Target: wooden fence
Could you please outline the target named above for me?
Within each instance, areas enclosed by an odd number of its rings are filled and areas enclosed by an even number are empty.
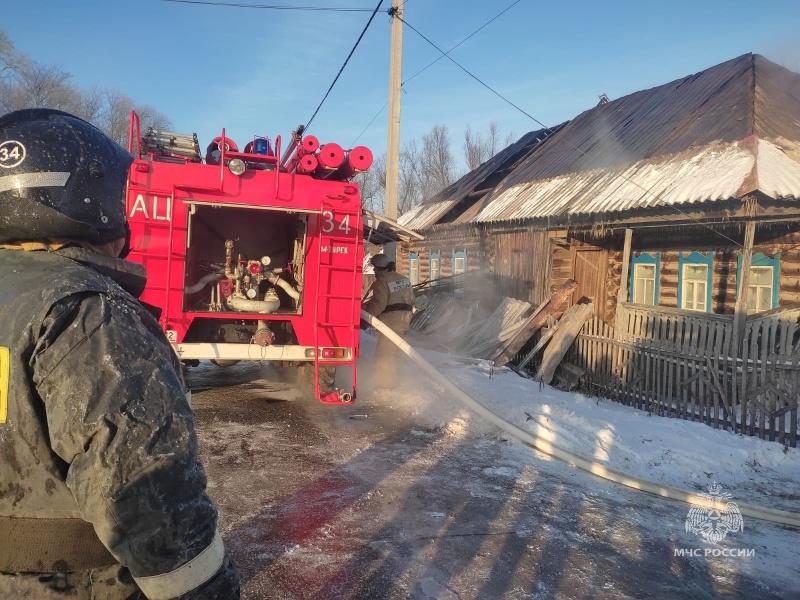
[[[748,317],[741,342],[734,338],[733,317],[658,307],[624,304],[618,314],[616,330],[597,318],[586,323],[566,359],[587,371],[586,383],[599,394],[656,414],[704,422],[712,426],[796,446],[800,389],[800,308],[778,309]]]

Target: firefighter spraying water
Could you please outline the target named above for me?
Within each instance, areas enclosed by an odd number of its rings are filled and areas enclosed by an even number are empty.
[[[127,194],[127,212],[131,229],[131,260],[144,264],[150,276],[142,300],[161,309],[160,322],[180,359],[191,365],[206,359],[223,366],[242,360],[266,360],[299,367],[301,379],[323,404],[352,403],[356,394],[355,362],[359,354],[359,321],[363,252],[363,218],[359,188],[349,180],[372,165],[372,154],[365,146],[344,150],[335,143],[320,144],[316,137],[294,132],[289,147],[281,156],[281,139],[255,135],[242,149],[224,133],[212,140],[202,156],[197,136],[152,130],[140,132],[137,114],[131,113],[129,149],[134,155]],[[334,384],[335,367],[349,367],[352,372],[352,390],[337,389]]]

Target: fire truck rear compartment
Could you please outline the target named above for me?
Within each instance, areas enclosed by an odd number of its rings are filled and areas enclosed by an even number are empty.
[[[226,319],[208,319],[200,317],[193,320],[184,339],[185,343],[199,342],[208,343],[230,343],[249,344],[254,341],[256,334],[261,327],[257,321]],[[268,324],[273,337],[272,343],[276,345],[293,344],[298,343],[290,322],[273,321]],[[253,353],[254,358],[258,358],[258,352]]]
[[[302,315],[302,278],[307,214],[272,210],[210,206],[195,204],[189,215],[184,298],[184,310],[194,312],[209,312],[237,314],[259,314],[259,319],[269,320],[270,315]]]

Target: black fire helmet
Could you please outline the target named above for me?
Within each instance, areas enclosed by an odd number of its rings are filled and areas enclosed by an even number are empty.
[[[78,240],[101,244],[126,237],[128,230],[125,209],[125,191],[132,156],[95,126],[68,113],[49,109],[25,109],[0,116],[0,242],[21,240],[25,241],[56,238]]]

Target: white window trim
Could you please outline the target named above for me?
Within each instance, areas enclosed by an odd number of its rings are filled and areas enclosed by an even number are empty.
[[[658,267],[655,263],[643,262],[634,265],[634,276],[633,295],[634,303],[636,303],[637,290],[638,290],[640,282],[651,281],[653,282],[653,295],[652,302],[647,302],[646,300],[640,304],[643,304],[655,306],[658,300],[656,292],[656,286],[658,275]],[[637,271],[644,268],[653,269],[653,277],[641,277],[637,275]],[[646,294],[646,288],[642,293]]]
[[[775,266],[771,265],[756,265],[751,267],[750,276],[752,280],[753,271],[757,269],[764,269],[769,270],[769,284],[757,284],[748,282],[748,290],[747,299],[755,298],[755,305],[753,308],[747,307],[748,312],[757,312],[771,309],[773,300],[774,288]],[[768,307],[765,309],[758,309],[758,289],[768,290],[767,300],[768,298]]]
[[[702,263],[695,263],[687,262],[682,265],[683,271],[681,274],[680,282],[682,294],[682,305],[680,309],[707,313],[711,311],[708,305],[708,292],[711,269],[708,264]],[[696,282],[703,282],[705,289],[702,299],[704,305],[706,305],[704,309],[694,308],[687,308],[687,301],[688,296],[687,289],[687,285],[689,281]],[[706,275],[704,279],[688,279],[686,275],[686,269],[689,267],[702,267],[706,269]],[[696,306],[697,293],[695,288],[693,302]]]

